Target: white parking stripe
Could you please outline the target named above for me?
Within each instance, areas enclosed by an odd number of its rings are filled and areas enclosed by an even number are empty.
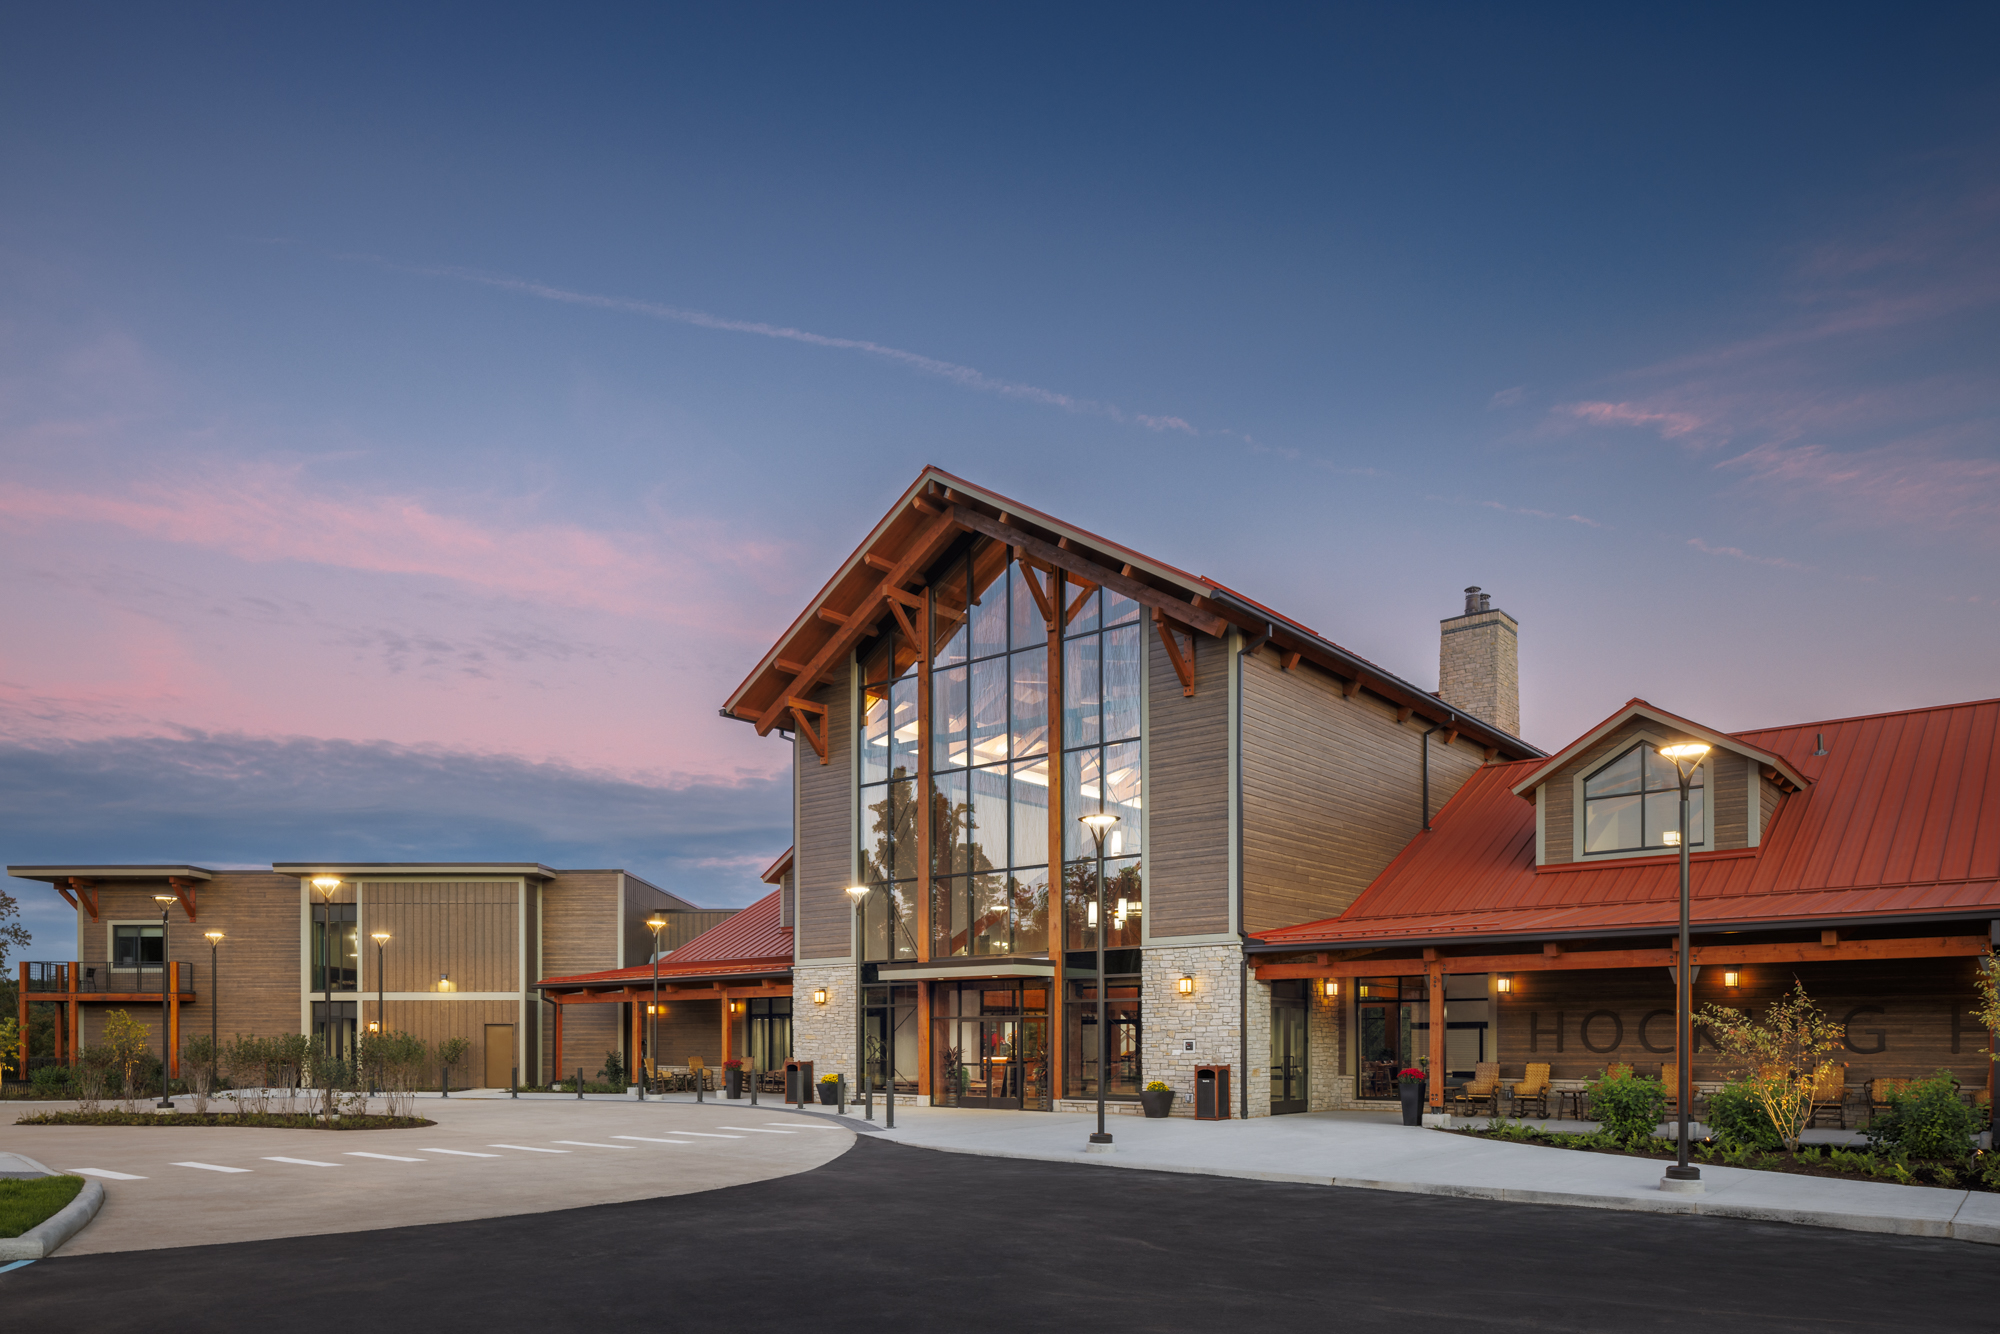
[[[792,1123],[796,1128],[803,1129],[832,1130],[839,1129],[840,1127],[823,1123],[806,1122],[802,1123]],[[770,1125],[777,1125],[782,1123],[766,1123]]]
[[[564,1144],[586,1147],[628,1150],[634,1147],[629,1145],[616,1145],[582,1141],[558,1140],[553,1143]]]
[[[321,1167],[336,1167],[341,1165],[322,1161],[280,1156],[266,1156],[265,1160],[291,1164]]]
[[[522,1151],[551,1154],[566,1154],[570,1150],[541,1148],[530,1146],[524,1146],[509,1144],[492,1144],[488,1147],[494,1147]]]
[[[190,1161],[188,1162],[177,1162],[172,1165],[224,1173],[248,1173],[252,1169],[247,1169]]]
[[[723,1130],[739,1130],[751,1133],[779,1133],[788,1134],[797,1132],[787,1129],[766,1129],[739,1127],[723,1126]]]
[[[427,1160],[419,1158],[362,1151],[349,1151],[344,1156],[355,1156],[382,1160],[402,1162],[422,1162]]]
[[[695,1136],[711,1138],[742,1138],[742,1135],[722,1134],[715,1134],[703,1132],[684,1131],[674,1132],[680,1135]]]
[[[634,1140],[649,1142],[687,1146],[692,1146],[688,1140],[672,1139],[632,1135],[615,1135],[611,1138]]]
[[[67,1170],[72,1174],[116,1180],[143,1180],[148,1178],[141,1176],[104,1169],[92,1168],[75,1168]]]
[[[501,1155],[478,1152],[425,1147],[422,1152],[445,1154],[455,1156],[465,1156],[479,1158],[499,1158]]]

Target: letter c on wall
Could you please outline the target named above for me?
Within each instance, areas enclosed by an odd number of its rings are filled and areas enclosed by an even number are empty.
[[[1879,1054],[1886,1050],[1886,1030],[1862,1030],[1865,1034],[1874,1038],[1874,1045],[1870,1047],[1858,1047],[1853,1040],[1851,1026],[1856,1018],[1867,1013],[1879,1015],[1886,1013],[1881,1006],[1866,1005],[1855,1008],[1848,1013],[1842,1023],[1843,1044],[1849,1052],[1857,1054]]]
[[[1623,1020],[1616,1012],[1606,1009],[1600,1009],[1585,1016],[1580,1027],[1580,1036],[1586,1048],[1594,1053],[1603,1054],[1614,1051],[1623,1043]],[[1601,1046],[1592,1041],[1591,1030],[1593,1022],[1601,1017],[1610,1019],[1614,1025],[1614,1033],[1609,1044]]]
[[[1669,1009],[1657,1009],[1646,1014],[1641,1020],[1638,1027],[1638,1036],[1642,1046],[1650,1053],[1665,1054],[1675,1051],[1674,1038],[1670,1038],[1666,1046],[1656,1046],[1649,1036],[1650,1025],[1656,1020],[1663,1017],[1673,1020],[1676,1012]]]

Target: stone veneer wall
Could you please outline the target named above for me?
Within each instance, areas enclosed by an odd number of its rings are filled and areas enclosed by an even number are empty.
[[[1344,1082],[1350,1095],[1353,1081],[1340,1075],[1345,1055],[1345,1025],[1341,1022],[1343,997],[1326,997],[1317,979],[1310,979],[1307,993],[1308,1107],[1311,1111],[1331,1110],[1344,1104],[1335,1101],[1335,1091]]]
[[[1231,1067],[1231,1117],[1239,1115],[1245,1074],[1240,1065],[1239,993],[1242,953],[1234,944],[1213,944],[1183,947],[1154,946],[1144,950],[1142,966],[1142,1080],[1164,1080],[1177,1093],[1172,1115],[1193,1117],[1196,1066],[1221,1064]],[[1270,1024],[1269,987],[1251,977],[1248,1014],[1250,1115],[1269,1115],[1268,1053]],[[1183,974],[1194,978],[1194,995],[1182,998],[1176,987]],[[1193,1039],[1194,1051],[1184,1051],[1185,1040]]]
[[[793,1058],[815,1062],[814,1079],[828,1073],[845,1074],[850,1089],[857,1087],[854,1065],[856,1002],[853,964],[845,963],[831,966],[799,966],[793,980],[792,1034]],[[826,1005],[814,1004],[813,992],[823,986],[829,994]]]

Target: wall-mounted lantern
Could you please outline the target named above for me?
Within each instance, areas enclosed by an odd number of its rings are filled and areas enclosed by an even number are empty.
[[[1498,993],[1511,993],[1512,989],[1512,978],[1505,976],[1496,977],[1495,984],[1495,988]]]
[[[1323,980],[1323,994],[1329,998],[1337,998],[1340,993],[1340,983],[1337,979],[1329,978]]]
[[[1733,989],[1738,987],[1740,982],[1740,973],[1736,971],[1725,971],[1723,975],[1724,984],[1726,988]]]
[[[1177,991],[1183,997],[1191,996],[1194,989],[1194,979],[1189,975],[1182,975],[1177,981]]]
[[[817,1005],[825,1005],[828,1000],[828,991],[823,987],[814,990],[812,996],[813,1002]]]

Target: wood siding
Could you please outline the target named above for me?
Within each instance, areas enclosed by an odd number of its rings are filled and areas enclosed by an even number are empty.
[[[519,991],[519,882],[366,882],[362,884],[360,932],[361,972],[365,992],[376,992],[376,951],[370,935],[384,929],[393,937],[382,951],[383,989],[389,992],[439,992],[441,975],[447,975],[453,992]]]
[[[834,683],[821,687],[812,697],[826,706],[828,761],[824,766],[802,737],[795,740],[794,757],[799,789],[795,860],[798,890],[797,919],[798,954],[803,958],[847,957],[852,951],[850,924],[852,909],[844,890],[852,882],[856,862],[853,825],[854,781],[848,673],[843,669]]]
[[[1625,749],[1641,734],[1672,740],[1681,739],[1678,733],[1648,719],[1632,719],[1610,733],[1547,778],[1548,809],[1545,814],[1545,864],[1574,862],[1575,830],[1574,780],[1578,774],[1587,774]],[[1701,846],[1707,849],[1722,850],[1747,846],[1748,788],[1744,757],[1730,751],[1715,751],[1708,773],[1713,786],[1707,807],[1714,837]],[[1765,830],[1769,830],[1768,809]]]
[[[1196,694],[1187,697],[1154,625],[1145,625],[1149,649],[1147,669],[1148,711],[1145,751],[1144,797],[1148,812],[1144,891],[1149,938],[1222,933],[1229,929],[1229,721],[1228,650],[1224,640],[1193,634]]]
[[[1245,929],[1254,932],[1323,919],[1341,913],[1422,828],[1422,739],[1429,722],[1397,723],[1393,706],[1366,692],[1343,698],[1338,679],[1303,661],[1287,673],[1274,650],[1266,649],[1244,658],[1242,728]],[[1434,815],[1482,763],[1482,749],[1463,739],[1447,747],[1438,734],[1430,742],[1430,802]]]
[[[617,910],[619,871],[562,871],[542,887],[542,902],[544,915],[542,977],[563,976],[617,968],[621,939]],[[622,1041],[613,1006],[579,1006],[566,1014],[564,1032],[566,1076],[583,1060],[579,1053],[595,1053],[589,1072],[594,1073],[603,1051],[619,1046]],[[539,1036],[542,1069],[551,1069],[553,1048],[553,1021],[547,1005],[535,999],[530,1007],[542,1010]]]

